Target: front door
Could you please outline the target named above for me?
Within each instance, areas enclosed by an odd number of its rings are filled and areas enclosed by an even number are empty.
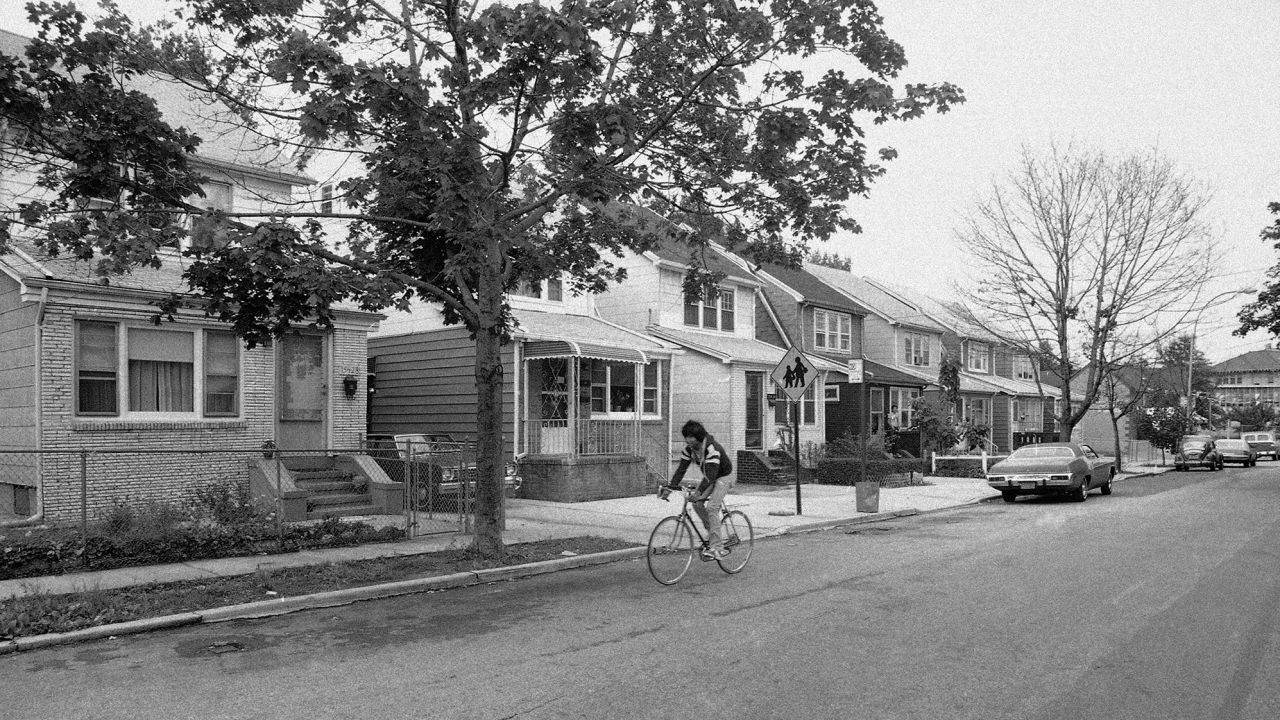
[[[324,353],[324,336],[309,334],[289,334],[278,341],[277,397],[277,445],[283,449],[302,450],[326,450],[326,410],[328,391]]]
[[[764,373],[758,372],[746,372],[746,395],[745,440],[744,447],[748,449],[763,449],[763,426],[764,380]]]

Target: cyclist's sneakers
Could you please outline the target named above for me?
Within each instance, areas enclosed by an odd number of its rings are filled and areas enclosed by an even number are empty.
[[[711,548],[706,548],[701,553],[701,558],[705,561],[716,560],[724,557],[727,553],[723,550],[719,550]]]
[[[734,547],[740,543],[740,538],[736,534],[730,536],[725,540],[724,547],[727,548]]]

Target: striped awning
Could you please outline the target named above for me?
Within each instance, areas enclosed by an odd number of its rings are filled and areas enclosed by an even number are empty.
[[[567,340],[537,340],[524,342],[523,355],[527,359],[578,357],[644,364],[649,362],[647,355],[639,349]]]

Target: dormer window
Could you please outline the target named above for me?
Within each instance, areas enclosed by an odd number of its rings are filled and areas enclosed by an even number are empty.
[[[990,373],[990,355],[988,345],[981,343],[972,342],[968,344],[967,369],[974,372],[985,373]]]
[[[541,281],[520,280],[513,292],[514,295],[547,300],[557,302],[563,301],[563,282],[561,278],[556,277]]]
[[[684,325],[726,331],[733,331],[735,326],[734,316],[735,298],[734,290],[730,288],[719,288],[714,292],[705,294],[701,300],[694,300],[686,294],[684,304]]]
[[[903,348],[903,363],[907,365],[922,366],[930,366],[930,344],[928,336],[920,333],[907,332],[904,337]]]
[[[814,310],[814,337],[813,344],[815,348],[846,352],[850,350],[851,344],[851,316],[841,313],[837,313],[824,310]]]
[[[1030,357],[1024,356],[1015,356],[1013,359],[1013,372],[1015,378],[1020,380],[1035,381],[1035,376],[1034,368]]]

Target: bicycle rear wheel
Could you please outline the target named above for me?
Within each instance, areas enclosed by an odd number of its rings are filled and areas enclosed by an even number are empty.
[[[687,571],[691,563],[695,549],[693,530],[682,516],[670,516],[661,520],[653,530],[649,539],[646,557],[649,571],[657,582],[666,585],[671,585],[679,581]]]
[[[740,511],[734,510],[723,517],[721,533],[725,540],[725,555],[716,561],[724,572],[731,574],[740,572],[746,565],[752,553],[754,536],[752,527],[746,515]]]

